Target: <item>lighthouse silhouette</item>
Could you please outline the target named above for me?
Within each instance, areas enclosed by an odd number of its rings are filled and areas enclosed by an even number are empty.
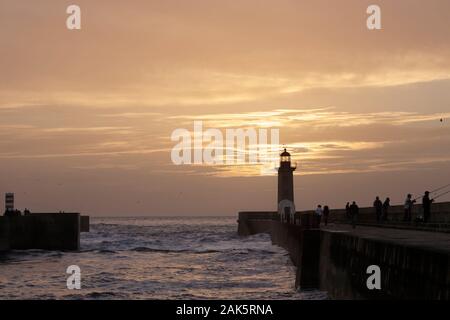
[[[280,164],[278,170],[278,202],[277,204],[279,213],[282,217],[282,221],[289,222],[293,221],[295,213],[294,194],[294,188],[293,173],[296,169],[296,167],[291,165],[291,156],[289,152],[285,149],[280,155]]]

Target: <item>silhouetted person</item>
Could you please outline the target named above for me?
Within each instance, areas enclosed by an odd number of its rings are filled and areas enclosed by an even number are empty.
[[[351,221],[350,208],[350,204],[348,201],[345,208],[346,212],[346,216],[348,221]]]
[[[373,204],[373,205],[375,209],[376,215],[376,220],[378,224],[381,220],[382,214],[382,210],[383,204],[379,198],[378,196],[377,196]]]
[[[319,206],[317,207],[315,212],[316,218],[317,223],[320,228],[321,219],[323,212],[322,207],[321,205],[317,205]]]
[[[383,220],[386,221],[388,220],[388,215],[390,204],[390,199],[391,198],[387,197],[384,202],[383,205],[382,209],[383,211]]]
[[[413,204],[417,201],[412,199],[412,195],[410,194],[408,194],[404,204],[405,215],[404,216],[404,221],[406,221],[410,222],[411,220],[411,215]]]
[[[290,207],[285,207],[284,210],[286,224],[287,222],[289,225],[290,221]]]
[[[355,201],[353,201],[349,208],[350,213],[352,220],[352,227],[355,228],[356,226],[357,217],[359,213],[359,207],[357,205]]]
[[[327,205],[325,205],[323,210],[324,222],[325,226],[327,226],[329,214],[330,213],[329,208]]]
[[[424,216],[424,222],[426,223],[429,221],[431,213],[431,205],[434,201],[434,199],[430,199],[429,196],[429,191],[426,191],[422,199],[422,204]]]

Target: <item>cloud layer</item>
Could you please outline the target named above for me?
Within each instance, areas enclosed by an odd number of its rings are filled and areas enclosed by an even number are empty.
[[[287,145],[298,165],[297,208],[307,208],[323,198],[338,206],[345,199],[357,196],[368,204],[376,190],[402,193],[412,188],[414,192],[444,181],[450,174],[450,32],[450,1],[444,0],[377,1],[382,10],[382,31],[371,32],[366,29],[366,8],[372,1],[280,1],[164,0],[122,2],[78,0],[82,13],[82,31],[74,32],[65,29],[66,8],[72,2],[44,0],[34,3],[23,0],[0,0],[0,192],[16,191],[34,207],[41,210],[69,209],[101,214],[115,213],[168,214],[232,214],[241,209],[270,209],[274,207],[276,184],[273,176],[262,176],[259,165],[174,166],[170,158],[172,131],[178,128],[192,129],[193,121],[203,121],[206,128],[280,128],[280,144]],[[351,181],[352,185],[343,187],[342,180]]]

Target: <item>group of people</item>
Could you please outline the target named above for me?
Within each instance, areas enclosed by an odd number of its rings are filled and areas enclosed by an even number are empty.
[[[323,215],[324,225],[327,226],[330,212],[329,205],[325,205],[322,209],[322,205],[319,204],[316,209],[315,212],[316,222],[317,226],[320,226],[322,219]],[[348,219],[351,220],[353,228],[355,228],[356,224],[357,216],[359,212],[359,208],[355,201],[353,201],[351,205],[348,201],[346,208],[346,214]]]
[[[377,196],[373,204],[376,214],[376,220],[377,222],[386,221],[388,220],[388,215],[390,204],[390,199],[391,198],[387,197],[384,202],[381,201],[378,196]]]
[[[22,216],[22,212],[19,210],[15,209],[13,210],[7,210],[4,212],[4,216],[11,217],[18,216]],[[26,207],[23,213],[25,215],[32,213]]]
[[[373,204],[375,211],[377,223],[388,220],[390,204],[390,198],[388,197],[383,201],[377,196]],[[348,221],[351,221],[352,227],[355,228],[359,212],[359,208],[355,201],[354,200],[351,204],[348,201],[345,208]],[[427,222],[430,220],[431,212],[431,205],[434,201],[434,199],[430,199],[430,192],[426,191],[422,198],[423,218],[423,222]],[[322,209],[322,205],[319,204],[315,210],[316,224],[320,226],[323,215],[324,224],[327,225],[330,212],[329,206],[325,205]],[[409,222],[411,221],[413,204],[416,203],[416,199],[412,199],[412,195],[408,193],[404,205],[404,221]]]
[[[355,201],[353,201],[351,205],[348,201],[345,208],[346,209],[346,213],[347,219],[351,221],[352,225],[352,228],[355,228],[356,226],[357,217],[359,213],[359,208]]]
[[[16,209],[12,210],[7,210],[4,212],[4,216],[9,217],[20,216],[22,215],[21,211],[20,211]]]
[[[425,223],[429,221],[431,216],[431,205],[434,201],[434,199],[430,199],[430,193],[429,191],[425,191],[424,195],[422,198],[423,220]],[[408,194],[405,201],[404,206],[404,217],[403,221],[410,222],[412,218],[412,210],[414,203],[416,203],[417,197],[416,199],[412,199],[412,195]]]
[[[323,215],[324,219],[324,224],[327,225],[328,223],[328,219],[330,211],[328,206],[326,205],[325,205],[322,210],[322,206],[319,204],[316,209],[315,211],[316,221],[317,225],[320,226],[322,218]]]
[[[376,218],[377,222],[386,221],[388,220],[388,213],[390,205],[390,199],[388,198],[382,203],[378,196],[377,196],[373,204],[374,209],[375,207]],[[423,222],[427,222],[430,220],[431,212],[431,205],[434,201],[434,199],[430,199],[430,192],[426,190],[422,198]],[[408,194],[405,200],[404,205],[404,214],[403,221],[408,222],[412,221],[412,212],[413,206],[418,198],[412,200],[412,195]]]

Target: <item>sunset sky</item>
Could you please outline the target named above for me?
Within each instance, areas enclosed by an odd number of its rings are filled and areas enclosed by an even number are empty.
[[[341,208],[353,199],[363,206],[371,204],[375,196],[390,197],[394,203],[401,203],[408,191],[417,196],[424,191],[450,183],[450,0],[345,1],[259,0],[228,1],[218,0],[50,1],[0,0],[0,192],[16,192],[16,206],[37,211],[76,211],[93,215],[232,215],[243,210],[276,210],[276,176],[262,175],[257,165],[173,165],[170,155],[175,143],[169,138],[176,128],[192,130],[194,120],[203,120],[205,128],[280,128],[280,143],[286,145],[298,164],[295,180],[295,200],[297,209],[312,209],[319,203]],[[82,14],[82,29],[71,31],[66,28],[66,7],[72,4],[80,5]],[[366,26],[367,6],[378,3],[382,13],[382,30],[369,31]],[[450,200],[449,194],[439,200]]]

